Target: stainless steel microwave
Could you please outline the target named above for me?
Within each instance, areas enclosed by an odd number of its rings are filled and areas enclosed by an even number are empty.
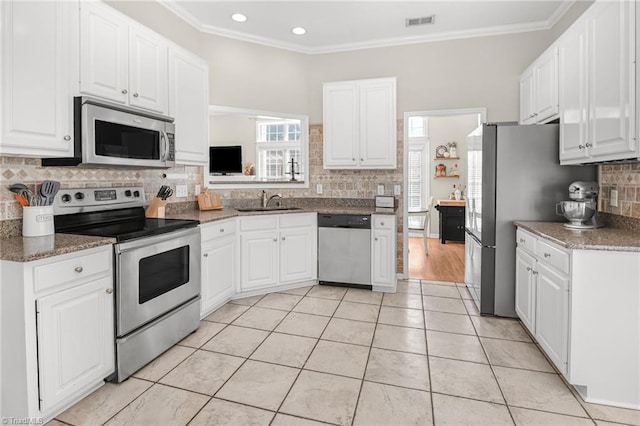
[[[175,164],[175,127],[172,118],[147,112],[138,111],[119,105],[87,97],[75,97],[74,102],[74,157],[42,159],[42,166],[69,166],[151,168],[169,168]]]

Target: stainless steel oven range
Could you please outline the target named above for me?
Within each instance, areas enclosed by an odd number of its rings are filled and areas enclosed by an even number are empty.
[[[115,318],[115,339],[116,373],[107,380],[121,382],[197,328],[199,324],[200,290],[200,234],[197,221],[188,220],[144,218],[144,192],[142,187],[119,187],[115,188],[88,188],[59,190],[54,203],[54,220],[56,232],[86,235],[115,237],[118,243],[114,244]]]

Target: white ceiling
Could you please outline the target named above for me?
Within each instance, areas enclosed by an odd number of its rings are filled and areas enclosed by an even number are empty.
[[[305,53],[321,53],[442,40],[550,29],[576,0],[512,0],[485,1],[471,0],[375,1],[324,0],[271,1],[267,0],[249,1],[240,0],[228,1],[156,0],[200,31]],[[435,15],[435,24],[410,27],[405,26],[405,18],[416,18]],[[242,13],[249,19],[243,23],[234,22],[230,17],[235,13]],[[290,30],[296,26],[306,27],[307,33],[302,36],[293,35]]]

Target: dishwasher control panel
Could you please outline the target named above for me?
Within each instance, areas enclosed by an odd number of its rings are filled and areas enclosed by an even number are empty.
[[[371,229],[371,219],[370,215],[339,214],[318,214],[318,227],[354,228],[363,229]]]

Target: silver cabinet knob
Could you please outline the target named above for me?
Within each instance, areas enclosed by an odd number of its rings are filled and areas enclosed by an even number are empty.
[[[355,158],[351,158],[353,159],[351,160],[355,162]]]
[[[581,150],[585,148],[585,146],[581,144],[580,144],[579,143],[578,148]]]
[[[224,228],[221,228],[219,231],[219,232],[224,233],[225,232]]]
[[[127,89],[122,89],[122,94],[127,94],[128,93]]]
[[[133,96],[133,97],[137,97],[136,98],[140,95],[138,93],[134,93]]]
[[[374,240],[377,241],[378,241],[378,237],[375,237]]]
[[[279,240],[277,238],[273,238],[273,241],[276,242]]]
[[[551,254],[549,253],[544,253],[544,257],[547,258],[551,256]]]
[[[521,238],[520,237],[519,242],[524,244],[525,240]]]
[[[531,271],[531,267],[527,267],[527,271]]]
[[[531,272],[535,275],[539,274],[537,273],[539,272],[534,270]]]
[[[384,222],[381,222],[380,225],[383,226],[385,225]]]
[[[360,158],[361,163],[363,160],[364,162],[363,158]]]
[[[80,273],[83,272],[83,267],[81,266],[79,266],[74,269],[74,270],[76,273]]]
[[[204,257],[208,257],[208,253],[204,253],[203,256]]]
[[[585,147],[588,148],[590,148],[594,146],[590,143],[586,143]]]
[[[113,289],[111,288],[107,288],[106,291],[107,294],[111,294],[113,293]]]
[[[282,241],[285,241],[286,239],[287,238],[283,236],[282,238],[281,236]]]
[[[66,141],[70,141],[71,140],[71,136],[69,135],[65,135],[63,139]]]

